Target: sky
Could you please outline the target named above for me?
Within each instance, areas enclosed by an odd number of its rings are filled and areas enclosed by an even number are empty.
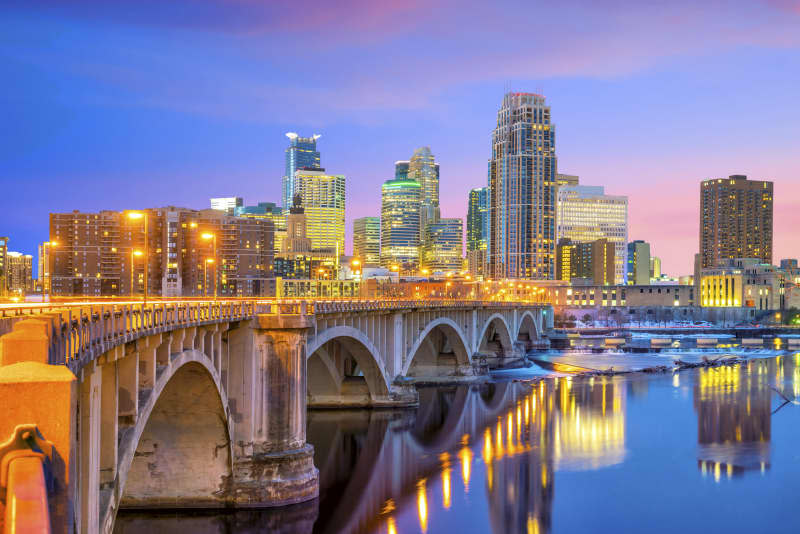
[[[330,173],[347,175],[347,247],[354,217],[380,214],[380,184],[393,176],[393,161],[409,158],[417,147],[429,145],[441,167],[440,195],[443,217],[466,217],[467,190],[485,185],[492,130],[505,91],[542,92],[552,108],[559,172],[579,175],[583,184],[605,186],[607,193],[629,195],[629,238],[649,241],[666,274],[690,274],[698,242],[700,180],[738,174],[774,181],[774,260],[800,256],[800,37],[800,0],[716,1],[533,0],[477,2],[446,0],[229,1],[219,0],[124,1],[88,0],[4,0],[0,5],[0,235],[10,236],[10,249],[36,255],[36,245],[48,238],[48,213],[167,206],[207,208],[211,196],[243,196],[246,204],[280,200],[287,131],[317,135],[322,164]]]

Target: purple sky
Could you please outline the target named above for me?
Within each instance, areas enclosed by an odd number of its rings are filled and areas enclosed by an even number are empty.
[[[536,2],[372,1],[301,2],[146,0],[137,2],[12,0],[0,6],[0,102],[3,122],[0,156],[2,234],[11,236],[11,248],[33,254],[37,243],[46,239],[49,211],[117,209],[170,205],[205,208],[211,196],[244,196],[247,203],[279,201],[286,131],[323,134],[319,144],[324,168],[348,176],[348,236],[352,218],[379,213],[381,182],[393,176],[393,161],[408,158],[416,147],[428,144],[441,164],[441,200],[443,215],[465,217],[467,190],[485,185],[491,133],[504,90],[544,92],[553,109],[559,172],[581,175],[581,182],[630,196],[630,239],[648,239],[670,275],[689,273],[697,246],[699,181],[736,173],[775,181],[775,259],[800,255],[796,233],[800,215],[800,1],[659,2],[595,1]]]

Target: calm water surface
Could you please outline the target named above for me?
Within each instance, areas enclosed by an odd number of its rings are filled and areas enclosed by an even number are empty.
[[[321,476],[320,500],[274,511],[227,514],[161,515],[120,515],[116,532],[308,532],[427,533],[450,532],[532,533],[563,532],[794,532],[800,480],[800,406],[786,402],[774,389],[791,399],[800,394],[800,354],[782,353],[733,366],[660,374],[596,378],[548,377],[531,384],[502,379],[479,386],[428,388],[420,390],[420,408],[415,411],[310,411],[307,437],[315,447],[315,461]]]

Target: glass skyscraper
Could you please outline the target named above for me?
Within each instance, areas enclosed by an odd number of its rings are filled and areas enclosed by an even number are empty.
[[[489,207],[490,191],[488,187],[470,189],[468,203],[467,226],[467,249],[466,254],[468,270],[473,276],[482,276],[486,275],[487,253],[489,238]]]
[[[408,179],[409,165],[410,161],[396,161],[395,164],[395,179],[404,180]]]
[[[429,147],[425,146],[416,150],[408,163],[407,177],[421,184],[420,215],[420,230],[422,234],[428,222],[436,222],[440,218],[439,195],[439,165],[436,163]],[[398,167],[396,163],[396,176],[397,178]]]
[[[320,164],[320,153],[317,151],[316,142],[320,135],[315,133],[312,137],[301,137],[296,133],[290,132],[285,134],[290,141],[289,145],[285,151],[285,172],[283,177],[281,201],[284,213],[288,213],[289,208],[291,208],[295,191],[295,174],[298,169],[321,169]]]
[[[384,267],[390,267],[395,265],[404,270],[414,270],[419,266],[420,250],[420,216],[421,184],[415,180],[392,179],[385,182],[382,187],[380,264]]]
[[[471,189],[469,193],[467,220],[467,250],[486,250],[488,245],[489,231],[489,187]]]
[[[556,226],[555,221],[556,200],[555,196],[557,163],[555,149],[555,127],[552,123],[550,107],[545,103],[545,97],[537,94],[510,92],[505,95],[497,117],[497,124],[492,137],[492,154],[489,164],[488,181],[490,193],[489,215],[490,221],[490,237],[488,255],[489,275],[494,278],[554,279],[555,273]]]

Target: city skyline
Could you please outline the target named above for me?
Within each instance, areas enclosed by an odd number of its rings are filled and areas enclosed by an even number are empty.
[[[630,240],[645,239],[662,260],[665,273],[690,274],[697,244],[698,182],[738,174],[776,183],[773,258],[794,257],[792,228],[800,224],[797,187],[800,165],[791,152],[800,122],[793,100],[799,69],[796,7],[787,2],[739,2],[720,13],[710,7],[676,3],[669,6],[631,6],[624,19],[610,19],[601,8],[580,4],[546,10],[560,21],[595,16],[602,20],[570,47],[559,47],[549,59],[536,60],[517,54],[497,63],[489,52],[509,44],[506,36],[482,52],[473,45],[460,52],[440,46],[429,57],[419,58],[417,45],[396,45],[440,22],[441,9],[424,13],[419,6],[370,6],[368,18],[350,22],[311,36],[301,47],[309,51],[322,42],[332,43],[313,78],[330,77],[329,91],[278,89],[240,67],[254,65],[265,44],[306,30],[273,22],[276,12],[218,17],[221,4],[209,3],[186,23],[167,16],[157,25],[148,17],[88,2],[68,12],[52,2],[1,7],[10,38],[0,44],[12,61],[2,67],[5,78],[13,81],[3,96],[16,135],[1,149],[4,182],[15,185],[2,201],[13,250],[35,255],[37,245],[47,237],[47,213],[175,205],[200,210],[212,196],[241,195],[250,203],[279,201],[287,132],[320,133],[326,167],[348,176],[347,245],[349,251],[353,218],[374,214],[380,203],[380,184],[391,177],[394,158],[428,144],[441,164],[441,209],[450,216],[465,218],[467,191],[485,185],[485,161],[490,157],[487,140],[494,125],[498,98],[509,88],[545,93],[559,131],[559,172],[575,174],[630,198]],[[354,56],[331,60],[356,40],[374,42],[376,48],[365,56],[366,68],[395,48],[400,59],[413,58],[405,68],[445,69],[427,88],[396,89],[397,73],[367,73],[361,89],[338,101],[349,81],[334,73]],[[301,88],[297,72],[271,55],[267,77],[285,76],[288,88]],[[758,94],[760,132],[755,140],[739,112],[753,105],[753,94]],[[181,38],[196,40],[199,50],[210,53],[210,63],[187,62]],[[487,35],[492,32],[478,20],[493,15],[474,9],[457,14]],[[206,63],[224,82],[212,88],[200,73]],[[321,28],[331,13],[321,4],[309,26]],[[398,13],[404,22],[384,36],[379,30]],[[143,31],[149,35],[136,56],[126,54],[130,44],[141,45]],[[612,34],[620,38],[596,47],[586,46]],[[177,68],[186,81],[173,81],[164,74]],[[92,24],[99,19],[115,30],[112,35]],[[87,52],[87,43],[100,41],[106,45]],[[340,10],[364,9],[357,1]],[[281,106],[262,102],[278,95]],[[47,35],[65,36],[56,45]],[[462,58],[473,55],[468,69]],[[152,80],[140,75],[153,69]],[[20,195],[36,202],[17,202]],[[708,26],[711,10],[717,22]]]

